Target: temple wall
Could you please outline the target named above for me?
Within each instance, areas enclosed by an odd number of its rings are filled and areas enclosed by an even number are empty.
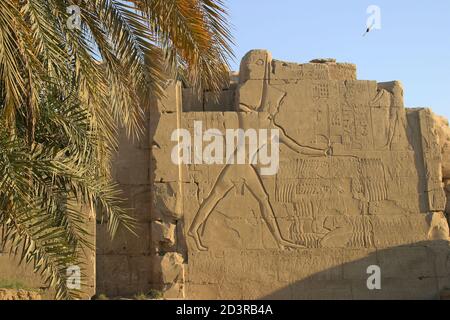
[[[207,92],[200,95],[176,82],[167,83],[166,98],[152,104],[146,123],[146,139],[137,143],[121,138],[121,145],[115,165],[116,176],[130,202],[140,226],[139,239],[124,233],[112,244],[99,247],[97,254],[97,293],[124,295],[155,289],[163,292],[166,298],[212,299],[308,299],[312,298],[377,299],[407,298],[435,300],[443,289],[450,286],[449,230],[446,215],[450,211],[446,199],[450,177],[448,124],[426,108],[406,109],[403,102],[403,88],[399,81],[382,83],[357,79],[355,65],[338,63],[330,58],[299,64],[274,60],[267,51],[253,50],[243,59],[239,73],[217,97]],[[213,128],[216,135],[237,128],[279,131],[279,168],[274,174],[264,175],[262,163],[226,164],[215,157],[221,150],[217,149],[205,156],[205,148],[215,139],[213,134],[201,147],[191,144],[191,164],[174,164],[172,154],[178,141],[171,139],[175,129],[186,129],[192,138]],[[382,290],[367,289],[367,267],[380,266]],[[262,147],[257,142],[245,140],[246,153]],[[273,141],[265,143],[268,150],[275,146]],[[98,242],[103,237],[98,229]]]
[[[450,288],[450,255],[448,219],[450,212],[450,132],[448,122],[425,108],[407,109],[403,102],[403,86],[397,81],[380,83],[357,79],[355,65],[328,59],[319,59],[302,64],[274,60],[266,50],[253,50],[244,57],[238,74],[233,75],[229,85],[216,95],[209,92],[199,93],[175,81],[167,82],[164,99],[152,102],[146,115],[144,137],[138,141],[129,140],[123,130],[119,135],[119,149],[114,160],[113,173],[132,216],[137,220],[136,236],[122,229],[111,242],[101,217],[97,216],[96,237],[97,250],[88,254],[88,286],[86,297],[102,294],[113,297],[158,291],[169,299],[331,299],[436,299],[445,288]],[[42,282],[27,268],[17,268],[15,262],[2,251],[0,255],[0,279],[21,279],[31,288],[42,288]],[[256,140],[246,139],[242,141],[244,164],[227,164],[228,158],[238,159],[234,148],[228,153],[219,146],[226,141],[226,129],[255,130]],[[376,265],[381,269],[381,290],[368,290],[368,267]],[[178,128],[192,136],[189,157],[173,148],[185,139],[173,135]],[[263,150],[273,155],[274,150],[279,150],[276,169],[273,173],[259,155]],[[174,154],[177,161],[189,159],[190,163],[174,163]]]

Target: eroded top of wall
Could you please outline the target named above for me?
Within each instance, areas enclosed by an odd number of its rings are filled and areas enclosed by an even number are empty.
[[[189,88],[183,88],[183,110],[186,112],[197,111],[235,111],[239,109],[236,99],[236,91],[238,83],[242,84],[248,80],[256,80],[269,79],[271,83],[280,82],[289,83],[301,80],[356,80],[357,76],[356,65],[349,63],[340,63],[333,59],[316,59],[312,60],[308,63],[297,63],[274,60],[271,55],[267,50],[252,50],[245,55],[242,59],[239,72],[230,72],[230,85],[217,95],[207,92],[200,96],[193,90]]]

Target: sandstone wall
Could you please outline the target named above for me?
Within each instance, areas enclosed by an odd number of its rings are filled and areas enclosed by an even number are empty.
[[[446,194],[448,199],[446,209],[447,218],[450,222],[450,129],[449,125],[448,120],[440,116],[434,115],[435,124],[436,126],[435,128],[439,142],[441,150],[442,158],[442,172],[444,187]]]
[[[96,228],[96,262],[92,252],[87,255],[86,299],[96,293],[111,296],[126,296],[158,290],[167,298],[212,299],[274,299],[342,298],[346,299],[407,298],[434,299],[450,284],[450,260],[448,219],[450,214],[450,179],[450,129],[447,121],[425,108],[405,109],[403,101],[403,88],[398,81],[380,83],[356,79],[356,66],[324,58],[301,64],[274,60],[267,51],[254,50],[244,57],[239,73],[233,75],[229,86],[216,96],[207,92],[200,95],[176,82],[169,82],[165,88],[166,98],[152,103],[146,116],[144,140],[130,141],[124,132],[119,133],[119,148],[112,170],[138,226],[137,237],[121,229],[112,243],[99,216]],[[171,155],[176,142],[171,139],[174,129],[186,129],[194,136],[194,121],[202,121],[203,129],[277,129],[280,133],[280,166],[276,175],[261,175],[261,165],[188,164],[174,165]],[[26,267],[17,267],[17,261],[0,251],[0,280],[18,281],[35,290],[43,289],[42,280]],[[367,290],[367,268],[371,265],[381,266],[382,290]],[[39,298],[34,294],[2,290],[3,296],[10,298]],[[51,298],[51,291],[40,290],[43,298]],[[246,142],[247,151],[253,146]]]
[[[125,230],[119,229],[113,242],[107,231],[106,223],[101,224],[102,217],[97,217],[97,240],[96,263],[97,267],[96,274],[96,295],[105,294],[109,297],[127,296],[139,293],[146,293],[152,286],[152,269],[154,253],[151,241],[151,187],[150,170],[151,156],[150,152],[151,144],[149,139],[150,135],[150,119],[147,115],[145,127],[147,131],[141,141],[129,140],[124,130],[119,133],[119,149],[114,161],[113,176],[120,185],[123,198],[127,200],[125,207],[137,222],[136,236]]]
[[[154,103],[148,116],[146,140],[136,143],[121,137],[121,145],[115,166],[116,176],[140,224],[139,239],[124,233],[112,244],[103,241],[102,230],[98,227],[97,276],[97,293],[124,295],[155,289],[163,291],[168,298],[217,299],[384,298],[437,298],[442,290],[450,285],[449,227],[445,218],[446,202],[443,181],[448,187],[449,135],[445,121],[433,115],[429,109],[404,109],[402,83],[356,80],[356,66],[325,59],[299,64],[273,60],[267,51],[255,50],[244,57],[238,77],[216,98],[207,93],[199,97],[190,89],[173,82],[167,85],[165,99]],[[276,176],[261,175],[259,165],[175,165],[170,157],[176,143],[170,139],[176,128],[188,129],[194,135],[194,121],[202,121],[203,129],[217,129],[222,132],[231,128],[278,129],[280,133],[280,167]],[[371,265],[381,266],[382,290],[368,291],[366,269]]]

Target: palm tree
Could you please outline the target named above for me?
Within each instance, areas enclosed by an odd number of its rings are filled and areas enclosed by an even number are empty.
[[[31,264],[44,278],[47,284],[56,288],[56,298],[77,298],[79,293],[66,286],[66,270],[68,266],[81,263],[84,250],[92,246],[86,226],[86,207],[101,213],[106,218],[112,238],[119,226],[133,230],[133,221],[122,208],[118,190],[111,178],[110,167],[112,154],[117,147],[116,137],[118,126],[125,126],[130,136],[139,137],[144,106],[148,106],[151,98],[162,96],[161,84],[169,77],[179,77],[198,89],[219,90],[228,76],[228,59],[232,56],[230,32],[226,22],[227,12],[221,0],[93,0],[87,1],[43,0],[0,0],[0,242],[7,245],[11,253],[20,256],[21,263]],[[68,21],[81,23],[69,25]]]

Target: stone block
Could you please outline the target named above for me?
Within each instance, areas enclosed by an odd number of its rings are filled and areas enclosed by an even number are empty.
[[[433,259],[425,247],[396,247],[377,251],[377,260],[381,269],[382,277],[399,279],[422,278],[436,277]]]
[[[169,252],[161,256],[155,256],[154,261],[158,264],[158,268],[155,270],[158,277],[163,284],[184,283],[185,278],[184,261],[183,257],[179,254],[174,252]]]
[[[205,92],[204,99],[204,111],[209,112],[220,112],[235,111],[235,102],[236,86],[234,86],[229,89],[224,90],[216,94],[211,92]]]
[[[203,94],[196,92],[194,89],[190,88],[184,88],[182,91],[182,100],[183,112],[199,112],[204,111],[204,107]]]
[[[112,240],[109,233],[107,230],[107,224],[97,224],[97,248],[96,253],[102,255],[144,255],[149,253],[152,249],[150,235],[150,225],[147,221],[142,223],[138,223],[134,230],[135,235],[125,228],[119,228],[114,238]]]
[[[174,246],[176,242],[176,224],[168,222],[158,221],[152,221],[152,242],[153,248],[157,248],[161,247],[166,248],[170,248]]]
[[[166,85],[163,92],[164,95],[163,98],[157,101],[157,107],[160,113],[175,113],[179,110],[181,110],[182,96],[182,90],[181,83],[178,81],[170,80]]]

